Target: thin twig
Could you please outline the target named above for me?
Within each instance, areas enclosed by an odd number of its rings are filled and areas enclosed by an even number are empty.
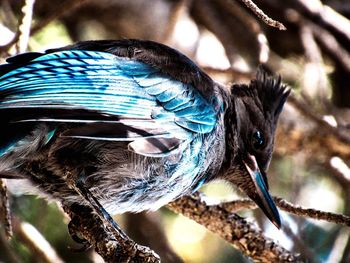
[[[6,236],[8,239],[12,237],[13,233],[11,221],[10,207],[6,183],[5,179],[0,179],[0,222],[1,224],[4,228]]]
[[[252,11],[253,11],[256,16],[260,18],[263,22],[272,27],[278,28],[280,30],[285,30],[287,29],[281,22],[274,20],[267,15],[251,0],[239,0],[241,1]]]
[[[35,0],[26,0],[24,5],[22,8],[23,17],[19,25],[18,30],[18,40],[16,44],[16,47],[17,53],[21,53],[25,52],[28,46],[30,34],[31,23],[32,21],[33,11]]]
[[[301,207],[303,206],[295,205],[279,197],[274,197],[274,200],[279,208],[287,212],[300,216],[308,217],[314,219],[318,220],[322,220],[350,227],[350,217],[345,215],[328,212],[321,211],[316,209],[305,208]]]
[[[307,208],[297,205],[295,205],[279,197],[274,197],[274,201],[276,202],[276,206],[282,210],[300,216],[302,216],[318,220],[322,220],[350,227],[350,217],[345,215],[330,212],[326,212],[314,209]],[[257,206],[252,200],[248,199],[244,199],[226,203],[218,205],[227,211],[234,212],[244,209],[250,209],[257,208]]]

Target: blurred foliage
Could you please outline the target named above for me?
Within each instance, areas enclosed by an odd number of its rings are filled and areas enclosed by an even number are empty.
[[[71,40],[69,36],[65,26],[61,23],[57,22],[52,22],[47,26],[37,33],[30,38],[29,47],[30,45],[31,50],[42,50],[44,46],[46,48],[44,49],[52,48],[60,46],[64,46],[70,44]]]
[[[39,231],[55,249],[56,251],[65,262],[93,262],[89,258],[89,253],[78,253],[73,251],[81,246],[77,244],[70,238],[67,227],[68,220],[64,215],[55,202],[46,203],[48,202],[46,200],[33,196],[25,195],[23,196],[13,197],[11,206],[13,214],[21,220],[29,223],[36,227]],[[41,262],[31,252],[26,246],[22,244],[20,238],[15,234],[14,238],[10,241],[12,246],[18,254],[22,262],[28,263],[33,262]]]

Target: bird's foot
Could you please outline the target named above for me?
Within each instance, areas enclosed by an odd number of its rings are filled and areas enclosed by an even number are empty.
[[[159,255],[158,255],[151,249],[145,246],[140,245],[136,243],[135,242],[134,248],[136,252],[135,256],[140,260],[140,262],[154,263],[158,263],[161,262]]]
[[[129,238],[103,207],[96,198],[84,184],[84,177],[81,177],[73,182],[68,182],[71,188],[73,189],[89,203],[91,209],[98,215],[93,217],[90,210],[90,215],[84,215],[83,218],[87,225],[92,223],[85,220],[95,221],[94,228],[100,228],[96,231],[91,232],[100,233],[99,235],[105,235],[106,237],[103,242],[108,247],[114,246],[113,253],[109,247],[108,250],[108,254],[114,254],[113,259],[114,261],[114,257],[118,258],[118,262],[160,262],[160,258],[154,251],[147,247],[139,245]],[[80,205],[76,206],[81,208],[74,212],[74,214],[79,213],[83,213],[84,208]],[[91,237],[89,232],[87,234],[84,228],[85,234],[79,235],[84,237],[88,234],[89,238],[87,238],[89,243],[94,244],[90,241]],[[74,221],[74,230],[81,227],[82,223],[78,224]],[[96,227],[96,221],[101,224],[104,226]],[[74,232],[73,230],[73,234],[81,232]],[[93,246],[97,249],[96,245]],[[110,238],[112,234],[113,238]]]
[[[81,247],[76,248],[70,247],[70,251],[71,250],[74,252],[84,252],[91,248],[92,247],[90,243],[83,237],[78,233],[74,227],[74,224],[75,218],[74,216],[68,224],[68,230],[71,237],[75,242],[81,245]]]

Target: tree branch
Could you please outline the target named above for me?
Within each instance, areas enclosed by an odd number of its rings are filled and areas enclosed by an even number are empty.
[[[254,225],[248,222],[239,216],[226,210],[221,205],[213,206],[208,206],[200,199],[200,195],[197,193],[192,196],[185,196],[167,205],[167,207],[177,213],[180,213],[189,218],[204,226],[213,232],[217,234],[230,243],[237,249],[256,262],[302,262],[298,256],[288,251],[270,239],[264,236],[261,231],[257,229]]]
[[[87,242],[94,247],[95,251],[108,263],[117,262],[124,263],[128,262],[141,263],[147,262],[148,263],[156,263],[160,262],[159,256],[147,247],[136,245],[134,247],[126,248],[119,244],[114,236],[113,232],[106,227],[101,220],[89,207],[77,205],[70,206],[63,206],[64,211],[72,218],[69,224],[69,230],[73,238],[74,237],[82,237],[86,240],[80,240]]]

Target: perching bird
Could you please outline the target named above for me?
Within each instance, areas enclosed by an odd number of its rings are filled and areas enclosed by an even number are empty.
[[[66,204],[77,202],[89,205],[89,199],[84,193],[89,193],[110,213],[136,212],[156,209],[179,197],[197,190],[202,184],[217,179],[223,179],[238,187],[256,202],[270,220],[279,228],[281,223],[278,211],[269,193],[266,174],[273,150],[275,130],[279,115],[290,92],[280,81],[267,76],[261,71],[249,85],[240,84],[227,88],[215,82],[184,55],[164,45],[149,41],[133,40],[88,41],[40,53],[26,53],[7,59],[8,63],[0,66],[0,177],[26,178],[45,194]]]

